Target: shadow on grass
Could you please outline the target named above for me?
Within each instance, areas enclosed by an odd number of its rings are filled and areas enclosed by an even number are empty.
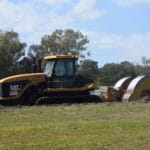
[[[82,103],[98,103],[102,102],[100,98],[97,96],[89,96],[91,97],[79,98],[48,98],[44,97],[39,99],[36,101],[36,105],[41,105],[46,104],[50,105],[55,104],[65,104],[63,103],[67,104]]]
[[[84,103],[98,103],[102,102],[100,98],[98,96],[92,95],[93,96],[78,98],[80,97],[76,98],[78,97],[74,98],[67,98],[69,97],[63,98],[54,98],[42,97],[36,100],[34,104],[17,104],[9,100],[10,101],[1,101],[0,104],[0,109],[1,109],[8,106],[14,106],[21,107],[23,105],[27,106],[36,105],[56,105],[67,104],[71,105],[69,104]]]

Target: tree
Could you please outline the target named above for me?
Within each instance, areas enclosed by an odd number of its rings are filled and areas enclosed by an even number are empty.
[[[18,64],[19,72],[22,73],[31,73],[32,71],[32,67],[31,69],[32,63],[31,59],[27,58],[29,57],[25,57],[19,61]]]
[[[127,61],[123,61],[125,62],[122,62],[118,64],[112,63],[103,65],[105,66],[101,68],[100,69],[100,75],[99,73],[100,78],[100,80],[99,78],[101,84],[108,85],[113,85],[120,79],[124,77],[129,76],[133,77],[137,76],[137,72],[135,70],[136,66],[133,64]]]
[[[31,45],[29,48],[28,57],[31,58],[37,57],[38,58],[42,58],[40,57],[44,55],[44,50],[43,52],[41,45],[35,44]]]
[[[37,57],[43,58],[44,56],[49,55],[61,54],[72,53],[83,57],[83,56],[82,52],[86,50],[86,46],[85,45],[89,42],[86,36],[85,36],[79,31],[75,31],[71,29],[61,30],[63,29],[59,29],[55,31],[50,35],[47,35],[43,36],[41,40],[41,44],[39,45],[34,45],[30,46],[29,51],[29,55],[33,55],[33,54]]]
[[[99,72],[100,70],[100,77],[99,81],[100,79],[100,84],[105,85],[113,85],[116,81],[118,78],[118,72],[119,72],[121,68],[119,64],[112,63],[108,64],[110,63],[106,64],[101,68],[100,68]]]
[[[9,31],[3,32],[5,31],[0,30],[0,77],[9,76],[7,75],[16,74],[19,70],[17,63],[18,61],[21,56],[24,56],[25,50],[26,49],[24,49],[26,45],[25,43],[21,43],[18,37],[18,33],[17,33],[13,31]]]
[[[138,75],[135,69],[136,67],[137,66],[132,63],[127,61],[125,61],[120,63],[121,70],[120,77],[131,76],[132,77],[136,77]]]
[[[88,76],[87,77],[94,80],[95,81],[97,81],[98,74],[99,70],[98,67],[98,63],[95,61],[88,59],[86,59],[82,62],[81,63],[79,67],[78,73],[84,76]]]
[[[141,75],[150,75],[150,58],[142,57],[142,65],[137,65],[136,68],[137,73]]]
[[[142,64],[145,66],[150,66],[150,58],[142,57]]]

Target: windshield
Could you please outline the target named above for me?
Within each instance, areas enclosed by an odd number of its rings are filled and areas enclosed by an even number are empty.
[[[72,60],[58,60],[56,63],[55,70],[54,71],[56,76],[65,76],[63,75],[68,76],[73,76],[74,72],[74,64]]]
[[[47,61],[47,62],[44,69],[44,72],[49,78],[52,74],[54,65],[54,61],[50,60],[52,61]]]

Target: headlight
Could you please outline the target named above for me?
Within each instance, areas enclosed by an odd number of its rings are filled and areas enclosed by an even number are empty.
[[[2,84],[0,82],[0,97],[2,97]]]

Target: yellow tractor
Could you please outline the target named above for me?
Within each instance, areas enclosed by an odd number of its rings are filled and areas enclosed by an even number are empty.
[[[47,101],[51,102],[51,100],[56,99],[66,99],[71,101],[73,99],[78,99],[82,100],[87,99],[94,100],[92,95],[90,95],[90,91],[92,91],[96,89],[97,88],[95,84],[94,84],[92,80],[82,76],[76,74],[76,60],[79,58],[75,55],[67,54],[69,55],[59,55],[47,56],[44,58],[46,63],[45,62],[45,66],[44,73],[36,73],[24,74],[16,75],[4,78],[0,80],[0,103],[6,105],[15,105],[19,104],[26,105],[31,105],[36,103],[45,98]]]

